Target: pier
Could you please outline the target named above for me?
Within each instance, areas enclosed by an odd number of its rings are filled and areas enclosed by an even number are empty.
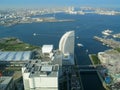
[[[103,43],[103,44],[108,46],[114,49],[120,48],[120,42],[118,41],[113,40],[115,39],[109,39],[103,38],[96,36],[94,36],[94,39]]]

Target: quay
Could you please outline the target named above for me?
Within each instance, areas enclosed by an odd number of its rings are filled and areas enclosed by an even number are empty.
[[[120,46],[120,42],[118,41],[113,40],[115,39],[107,39],[96,36],[94,36],[94,39],[103,43],[103,44],[108,46],[114,49],[118,49],[119,51]]]
[[[89,54],[89,57],[91,61],[92,65],[95,65],[93,66],[97,68],[96,65],[96,64],[100,64],[100,62],[97,58],[96,54]],[[103,86],[106,90],[111,90],[109,88],[100,74],[99,71],[96,71],[99,78]],[[94,57],[96,58],[93,58]],[[95,61],[96,61],[96,62],[95,63]],[[97,62],[99,63],[96,63]]]

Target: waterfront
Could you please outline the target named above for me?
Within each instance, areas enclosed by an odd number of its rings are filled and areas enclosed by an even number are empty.
[[[75,48],[75,52],[78,60],[78,64],[81,65],[86,65],[91,64],[91,63],[88,56],[89,53],[97,53],[97,52],[106,50],[107,48],[106,46],[102,46],[102,44],[98,42],[93,39],[93,36],[96,35],[100,36],[101,35],[101,31],[106,30],[104,29],[108,28],[112,29],[115,32],[119,32],[120,27],[119,20],[120,20],[119,16],[109,16],[91,15],[83,15],[85,16],[79,15],[75,15],[61,14],[57,14],[56,17],[61,19],[65,18],[66,19],[75,19],[75,21],[73,22],[62,22],[40,23],[22,24],[9,27],[0,27],[0,37],[10,37],[10,36],[19,38],[23,41],[31,44],[40,46],[44,44],[54,44],[56,50],[57,47],[58,49],[58,45],[60,37],[67,31],[70,30],[75,30],[76,34],[79,38],[78,39],[76,38]],[[97,72],[83,72],[82,74],[81,72],[82,81],[84,85],[84,90],[90,90],[88,89],[95,90],[103,90],[101,83],[96,73]],[[82,43],[83,45],[83,47],[79,47],[78,48],[77,43]],[[33,33],[39,34],[33,37]],[[88,50],[88,52],[85,51]]]

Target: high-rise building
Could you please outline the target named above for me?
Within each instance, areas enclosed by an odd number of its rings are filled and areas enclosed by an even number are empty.
[[[41,55],[41,59],[35,60],[31,60],[25,64],[22,68],[23,81],[24,85],[24,89],[27,90],[59,90],[59,78],[62,74],[62,53],[58,50],[53,50],[53,45],[43,45],[42,49],[40,53]]]
[[[28,62],[30,63],[26,63],[24,67],[22,67],[22,72],[24,85],[24,89],[27,90],[59,90],[59,80],[60,82],[59,78],[61,77],[62,73],[62,65],[74,65],[74,31],[70,31],[66,33],[62,36],[62,37],[59,44],[59,50],[53,50],[53,45],[43,45],[41,53],[42,53],[42,55],[41,60],[32,60]]]
[[[24,85],[24,89],[27,90],[58,90],[58,86],[59,80],[58,81],[59,75],[59,65],[55,64],[57,65],[52,65],[51,63],[47,62],[42,62],[39,60],[34,60],[28,63],[23,67],[22,68],[23,79]]]
[[[74,31],[69,31],[65,33],[60,40],[59,45],[59,51],[61,51],[63,55],[63,64],[72,64],[73,66],[74,62],[74,46],[75,36]]]

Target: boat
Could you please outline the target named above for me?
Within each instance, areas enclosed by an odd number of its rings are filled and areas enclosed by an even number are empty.
[[[78,43],[77,46],[78,46],[81,47],[79,46],[83,47],[83,44]]]
[[[80,37],[77,36],[76,38],[78,39]]]
[[[102,30],[102,34],[107,35],[105,36],[109,36],[112,32],[113,31],[108,29],[103,31]]]
[[[33,36],[36,36],[38,34],[34,33],[33,32]]]
[[[113,37],[116,38],[120,38],[120,33],[116,34],[114,34]]]
[[[105,45],[105,43],[102,43],[102,45]]]
[[[88,51],[88,49],[86,49],[86,54]]]

